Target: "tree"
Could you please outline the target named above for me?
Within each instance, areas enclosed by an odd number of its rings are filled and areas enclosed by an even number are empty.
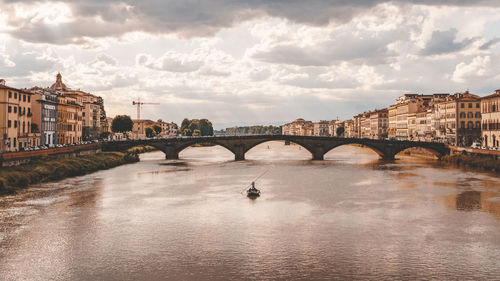
[[[129,115],[118,115],[113,119],[112,124],[112,131],[115,132],[123,133],[127,132],[132,131],[133,126],[133,122]]]
[[[336,130],[336,135],[339,137],[343,135],[344,131],[344,127],[338,127]]]
[[[181,124],[180,131],[182,132],[189,126],[190,122],[188,118],[184,118],[184,119]]]
[[[160,134],[162,131],[161,127],[157,125],[155,125],[151,128],[154,130],[155,134],[156,135]]]
[[[145,129],[146,137],[150,138],[155,136],[156,135],[154,129],[150,128],[152,127],[148,127]]]

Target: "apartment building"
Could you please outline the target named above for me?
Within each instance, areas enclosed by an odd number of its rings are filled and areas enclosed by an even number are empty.
[[[58,95],[58,103],[57,110],[58,114],[57,129],[57,144],[73,144],[82,141],[82,112],[83,106],[80,101],[76,95]]]
[[[344,137],[349,138],[353,138],[355,137],[354,120],[347,120],[345,121],[344,122]]]
[[[165,122],[161,119],[158,119],[153,126],[156,125],[160,127],[161,129],[161,131],[159,135],[161,137],[176,137],[178,134],[178,125],[173,122]]]
[[[329,122],[325,120],[321,120],[321,121],[313,123],[313,135],[316,136],[329,136]]]
[[[438,140],[452,145],[465,146],[470,146],[475,140],[479,140],[481,137],[481,113],[480,98],[476,95],[466,92],[464,93],[458,93],[448,97],[446,101],[437,103],[437,107],[439,118],[439,126],[437,132]]]
[[[56,92],[40,88],[34,88],[29,91],[33,93],[31,101],[32,110],[33,114],[32,119],[32,124],[35,124],[40,134],[40,145],[50,147],[54,147],[57,143],[57,125],[58,113],[57,109],[58,103],[58,97]]]
[[[34,146],[39,142],[38,135],[31,132],[32,113],[31,108],[31,104],[32,94],[28,91],[7,86],[6,87],[5,80],[0,79],[0,152],[6,152],[23,150],[24,148]]]
[[[496,148],[500,147],[500,90],[496,90],[494,94],[481,98],[482,134],[482,146],[490,148],[494,147]]]
[[[382,109],[380,110],[376,110],[372,112],[369,113],[370,121],[370,134],[369,138],[374,139],[384,139],[388,137],[388,109]]]
[[[282,134],[285,135],[296,135],[309,136],[313,135],[314,129],[313,122],[309,121],[306,121],[300,117],[292,122],[286,124],[282,126]]]

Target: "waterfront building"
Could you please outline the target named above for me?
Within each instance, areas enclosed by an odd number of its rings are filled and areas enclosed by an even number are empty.
[[[397,106],[395,105],[393,105],[388,108],[388,137],[389,139],[393,139],[396,138],[397,124]]]
[[[361,136],[361,121],[363,114],[359,114],[355,116],[354,115],[353,128],[353,137],[358,138],[362,137]]]
[[[344,121],[344,137],[348,138],[352,138],[355,137],[354,122],[353,120],[348,120]]]
[[[325,120],[321,120],[321,121],[313,123],[313,135],[316,136],[329,136],[329,122]]]
[[[58,114],[57,123],[57,144],[73,144],[82,141],[82,112],[83,106],[77,95],[59,94],[58,97],[58,103],[57,110]]]
[[[286,124],[282,126],[282,134],[285,135],[296,135],[309,136],[313,135],[314,129],[313,122],[309,121],[306,121],[300,117],[292,122]]]
[[[79,90],[75,90],[71,89],[64,84],[62,80],[62,76],[59,72],[56,76],[56,82],[48,89],[55,91],[61,96],[70,97],[70,100],[74,100],[76,104],[81,107],[77,110],[77,124],[74,128],[76,137],[75,142],[79,142],[83,140],[89,140],[98,139],[104,131],[101,126],[105,125],[106,119],[104,108],[103,100],[101,97]]]
[[[31,108],[31,104],[32,94],[28,91],[10,87],[5,85],[5,80],[0,79],[0,152],[18,151],[28,147],[34,146],[38,143],[37,136],[31,132],[32,113]]]
[[[161,132],[157,135],[160,137],[165,138],[172,137],[176,137],[178,134],[178,125],[173,122],[165,122],[161,119],[158,119],[157,122],[154,123],[153,126],[158,126],[161,128]]]
[[[147,120],[143,119],[139,120],[135,119],[131,121],[133,121],[132,138],[135,139],[142,139],[146,138],[146,128],[151,127],[155,124],[155,122],[151,120]]]
[[[500,90],[496,90],[494,94],[481,98],[481,105],[482,127],[482,146],[490,148],[494,147],[496,148],[500,147]]]
[[[35,124],[40,134],[40,145],[50,147],[54,147],[57,142],[57,123],[58,113],[57,109],[58,103],[58,97],[56,92],[36,87],[30,90],[33,94],[31,101],[32,110],[33,114],[32,119],[32,124]]]
[[[82,110],[82,140],[94,140],[99,138],[102,132],[101,129],[101,116],[102,98],[96,96],[85,92],[77,91],[76,93],[82,96],[83,109]]]
[[[408,115],[407,122],[408,122],[407,126],[408,130],[408,140],[412,140],[412,141],[416,140],[416,112],[414,112],[409,114]]]
[[[370,113],[366,112],[365,112],[361,115],[360,120],[360,137],[363,138],[370,138],[371,134],[371,124]]]
[[[328,135],[331,136],[336,136],[341,137],[345,134],[343,132],[342,135],[338,136],[337,133],[337,129],[341,127],[344,127],[344,131],[345,133],[344,121],[336,120],[332,120],[328,122]]]
[[[383,109],[379,110],[376,110],[372,112],[369,113],[370,121],[370,136],[368,136],[372,139],[383,139],[387,138],[388,134],[388,109]]]
[[[464,93],[459,93],[449,96],[445,101],[437,103],[439,115],[439,126],[438,133],[439,141],[458,146],[470,146],[475,140],[479,140],[481,137],[481,117],[480,98],[476,95],[466,92]]]

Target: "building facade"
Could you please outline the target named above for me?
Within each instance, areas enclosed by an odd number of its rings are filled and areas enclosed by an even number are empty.
[[[389,121],[388,116],[388,109],[382,109],[380,110],[376,110],[372,112],[369,113],[370,119],[370,138],[373,139],[386,139],[388,136],[388,125]]]
[[[495,94],[494,94],[481,98],[482,132],[482,146],[489,148],[500,148],[500,90],[496,90]]]
[[[14,88],[5,85],[5,80],[1,79],[0,84],[0,152],[20,151],[28,147],[35,146],[39,141],[37,139],[37,135],[31,132],[32,113],[31,108],[31,103],[32,95],[29,91]]]
[[[58,97],[56,92],[39,88],[35,88],[30,91],[34,94],[33,95],[31,104],[33,113],[32,120],[32,124],[35,124],[40,134],[40,145],[48,147],[54,147],[57,143],[57,122],[58,114],[57,110],[58,102]]]

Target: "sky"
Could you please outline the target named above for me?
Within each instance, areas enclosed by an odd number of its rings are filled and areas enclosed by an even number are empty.
[[[482,96],[500,89],[500,0],[408,0],[394,1],[372,0],[198,0],[100,0],[60,1],[0,0],[0,76],[10,86],[22,88],[51,86],[60,71],[67,86],[104,97],[107,115],[127,114],[135,118],[136,110],[131,101],[138,99],[161,104],[143,106],[140,118],[180,122],[184,118],[209,118],[217,129],[238,125],[265,124],[279,125],[300,118],[311,120],[349,119],[360,112],[387,107],[401,94],[410,93],[420,94],[469,92]]]

